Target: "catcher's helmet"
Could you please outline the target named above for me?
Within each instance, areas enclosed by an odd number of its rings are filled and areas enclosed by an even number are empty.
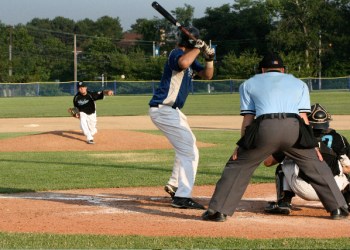
[[[329,121],[332,120],[331,115],[325,108],[320,105],[320,104],[317,103],[311,106],[311,112],[308,116],[309,121],[313,129],[321,130],[325,130],[329,128]]]
[[[177,35],[177,42],[179,46],[181,46],[189,48],[194,48],[195,42],[194,40],[190,39],[187,35],[180,31],[179,31]],[[188,26],[190,27],[185,27],[192,35],[198,39],[199,39],[199,30],[196,28],[192,26]]]

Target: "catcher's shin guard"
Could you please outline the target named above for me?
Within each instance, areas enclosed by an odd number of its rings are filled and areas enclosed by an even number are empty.
[[[281,164],[280,163],[276,169],[275,176],[276,193],[277,195],[277,201],[279,201],[283,199],[284,197],[284,191],[283,184],[284,174],[282,170]]]
[[[284,190],[283,186],[284,174],[281,165],[280,165],[276,168],[275,177],[276,190],[277,198],[277,202],[269,202],[269,204],[264,210],[265,212],[273,214],[283,214],[288,215],[291,211],[291,200],[294,195],[294,193],[293,192]]]

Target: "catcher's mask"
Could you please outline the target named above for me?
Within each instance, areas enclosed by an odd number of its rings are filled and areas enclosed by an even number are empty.
[[[317,103],[311,106],[311,112],[308,116],[308,117],[310,124],[313,128],[313,129],[320,130],[325,130],[329,128],[329,121],[331,121],[332,120],[331,115],[325,108],[320,105],[320,104]]]
[[[179,46],[181,46],[189,48],[194,48],[194,46],[196,42],[188,37],[187,35],[180,31],[179,31],[177,35],[177,42]],[[185,27],[192,35],[198,39],[199,39],[199,30],[196,28],[192,26],[188,26],[190,27]]]

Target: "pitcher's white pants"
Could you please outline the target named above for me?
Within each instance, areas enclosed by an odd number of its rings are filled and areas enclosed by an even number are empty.
[[[96,125],[97,123],[97,119],[96,112],[89,115],[83,112],[80,112],[80,126],[84,134],[87,138],[87,140],[93,140],[93,136],[97,133]]]
[[[159,105],[159,107],[151,107],[149,110],[150,117],[153,122],[164,134],[174,148],[175,152],[175,158],[172,173],[168,183],[178,188],[175,195],[177,197],[183,197],[192,198],[192,190],[194,185],[199,159],[199,152],[196,143],[196,139],[190,128],[186,116],[178,109],[173,109],[172,107],[164,105]]]
[[[299,167],[291,160],[284,160],[282,164],[282,169],[285,176],[283,180],[283,186],[284,190],[292,191],[298,196],[303,199],[311,201],[319,201],[319,197],[311,185],[304,180],[298,176],[299,172]],[[336,182],[338,186],[341,191],[350,183],[347,178],[343,172],[340,163],[339,164],[340,174],[335,176],[334,177]]]

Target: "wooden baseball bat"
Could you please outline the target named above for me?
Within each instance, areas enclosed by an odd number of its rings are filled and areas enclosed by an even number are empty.
[[[194,36],[184,27],[166,10],[157,2],[155,0],[152,4],[152,7],[156,10],[166,19],[174,25],[182,32],[185,34],[191,39],[195,41],[197,41],[197,38]]]

